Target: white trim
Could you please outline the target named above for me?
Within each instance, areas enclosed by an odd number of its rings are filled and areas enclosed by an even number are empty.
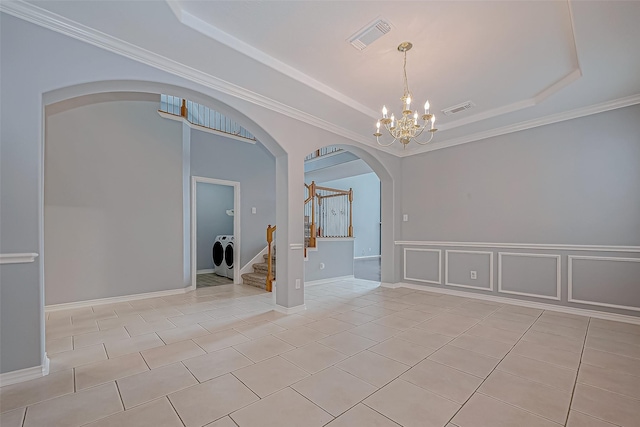
[[[519,306],[584,316],[633,324],[640,324],[640,317],[619,314],[579,308],[569,307],[548,303],[528,301],[517,299],[481,293],[475,293],[425,285],[419,285],[400,282],[395,284],[381,283],[381,286],[393,289],[401,287],[428,292],[438,293],[463,297]]]
[[[35,262],[35,258],[40,255],[37,253],[9,253],[5,254],[0,254],[0,264],[6,264],[27,263]]]
[[[43,365],[40,365],[32,367],[0,374],[0,387],[8,386],[14,384],[35,379],[40,378],[44,375],[43,373],[45,369]]]
[[[198,270],[197,269],[196,274],[209,274],[214,273],[214,269],[203,269],[202,270]]]
[[[44,354],[44,359],[42,367],[42,376],[45,376],[49,374],[50,368],[50,360],[46,352],[46,350]]]
[[[416,281],[441,285],[442,283],[442,251],[438,249],[424,249],[404,248],[403,257],[403,280],[409,280]],[[429,280],[412,278],[407,277],[406,273],[407,269],[407,251],[422,252],[438,252],[438,278],[437,282]]]
[[[498,292],[502,293],[526,296],[561,301],[561,255],[541,254],[519,253],[498,252]],[[521,292],[505,290],[502,289],[502,255],[509,256],[531,257],[546,258],[556,258],[556,295],[552,296],[540,294],[536,294]]]
[[[625,246],[603,245],[583,245],[561,244],[546,244],[524,243],[497,243],[475,242],[460,242],[438,241],[395,241],[394,244],[402,246],[430,246],[453,247],[467,247],[517,249],[552,250],[563,251],[580,251],[603,252],[621,252],[640,253],[640,246]]]
[[[217,179],[198,176],[191,176],[191,271],[191,290],[196,290],[197,254],[197,183],[206,183],[210,184],[232,186],[234,189],[234,212],[237,213],[233,216],[234,228],[234,283],[240,283],[240,269],[236,268],[236,265],[241,265],[241,235],[240,220],[241,216],[240,201],[240,182]]]
[[[338,281],[354,279],[354,275],[348,275],[344,276],[341,276],[311,281],[305,281],[304,284],[305,287],[309,287],[314,286],[321,285]]]
[[[59,304],[48,305],[44,307],[46,313],[63,310],[81,308],[99,305],[131,301],[143,299],[162,297],[183,294],[192,291],[190,287],[170,290],[158,291],[146,293],[104,298]]]
[[[578,300],[573,298],[573,260],[578,259],[598,261],[639,262],[640,262],[640,258],[631,258],[609,257],[579,256],[568,256],[568,302],[599,306],[635,311],[640,311],[640,307],[627,306],[583,300]]]
[[[304,248],[304,243],[290,243],[289,246],[290,250],[303,250]]]
[[[329,241],[327,242],[334,241],[352,241],[356,239],[353,237],[316,237],[316,241]]]
[[[304,304],[293,307],[285,307],[277,304],[274,306],[274,310],[281,313],[289,315],[298,313],[302,312],[306,310],[306,305]]]
[[[191,129],[213,134],[239,141],[251,144],[256,144],[257,141],[246,138],[241,137],[214,129],[209,128],[192,123],[183,117],[168,113],[158,110],[158,114],[162,117],[168,119],[184,123]]]
[[[268,246],[265,246],[262,250],[247,263],[240,269],[240,276],[241,278],[243,274],[245,274],[253,272],[253,264],[264,262],[263,254],[264,255],[268,254]]]
[[[366,256],[354,257],[354,260],[361,260],[372,259],[381,258],[381,255],[373,255],[369,256]]]
[[[481,251],[474,251],[452,250],[445,250],[445,286],[451,286],[475,289],[486,291],[493,292],[494,288],[494,275],[493,256],[493,252]],[[477,286],[466,285],[462,284],[450,283],[448,279],[449,273],[449,253],[461,253],[472,254],[489,255],[489,288]]]

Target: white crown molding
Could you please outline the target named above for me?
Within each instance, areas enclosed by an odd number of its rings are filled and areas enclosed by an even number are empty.
[[[640,253],[640,246],[624,246],[602,245],[583,245],[561,244],[544,244],[522,243],[498,243],[476,242],[460,242],[438,241],[395,241],[394,244],[400,246],[428,246],[451,247],[495,248],[508,249],[533,249],[544,250],[567,251],[613,252],[619,252]]]
[[[452,139],[440,141],[414,150],[394,152],[392,154],[401,157],[405,157],[455,146],[486,139],[533,128],[604,112],[634,105],[640,104],[640,94],[635,94],[629,96],[571,110],[530,120],[525,121],[510,125]]]
[[[35,258],[40,255],[37,253],[9,253],[5,254],[0,254],[0,264],[8,264],[27,263],[31,263],[35,261]]]
[[[527,301],[518,299],[478,293],[461,291],[441,288],[425,285],[418,285],[400,282],[398,283],[381,283],[382,287],[394,289],[402,287],[416,290],[457,296],[494,302],[499,303],[552,311],[596,318],[634,324],[640,324],[640,317],[626,315],[571,307],[539,302]]]
[[[49,305],[45,305],[45,312],[48,313],[63,310],[81,308],[93,306],[138,300],[143,299],[163,297],[177,295],[186,293],[192,290],[191,286],[172,290],[159,291],[139,294],[138,294],[104,298],[98,299]]]
[[[175,1],[167,0],[178,21],[210,38],[227,46],[313,89],[338,101],[374,119],[378,119],[379,114],[372,109],[364,105],[293,67],[277,59],[220,29],[184,10],[181,1]]]

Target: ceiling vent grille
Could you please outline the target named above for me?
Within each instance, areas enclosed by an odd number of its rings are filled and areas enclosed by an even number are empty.
[[[348,40],[352,46],[361,51],[365,49],[369,45],[390,31],[392,27],[389,22],[379,19],[360,30]]]
[[[444,114],[448,116],[456,114],[466,110],[470,109],[476,105],[472,102],[472,101],[468,101],[463,103],[441,110]]]

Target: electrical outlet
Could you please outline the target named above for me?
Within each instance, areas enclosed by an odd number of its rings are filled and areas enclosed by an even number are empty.
[[[408,222],[408,214],[403,214],[403,222]]]
[[[301,284],[300,279],[296,279],[295,282],[295,289],[300,289]]]
[[[251,213],[254,214],[258,213],[257,212],[257,208],[256,207],[252,207],[251,209]]]
[[[324,263],[321,263],[320,262],[319,267],[321,270],[325,268],[325,264]]]
[[[477,278],[477,271],[470,271],[470,277],[472,280],[476,280]]]

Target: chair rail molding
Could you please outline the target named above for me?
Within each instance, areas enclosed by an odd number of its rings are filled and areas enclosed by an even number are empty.
[[[0,254],[0,264],[10,264],[27,263],[31,263],[35,261],[35,258],[40,255],[37,253],[8,253],[4,254]]]
[[[577,251],[600,252],[617,252],[640,253],[640,246],[596,245],[562,244],[515,243],[479,242],[464,242],[442,241],[394,241],[395,245],[402,246],[429,246],[452,247],[487,248],[512,249],[546,250],[563,251]]]

